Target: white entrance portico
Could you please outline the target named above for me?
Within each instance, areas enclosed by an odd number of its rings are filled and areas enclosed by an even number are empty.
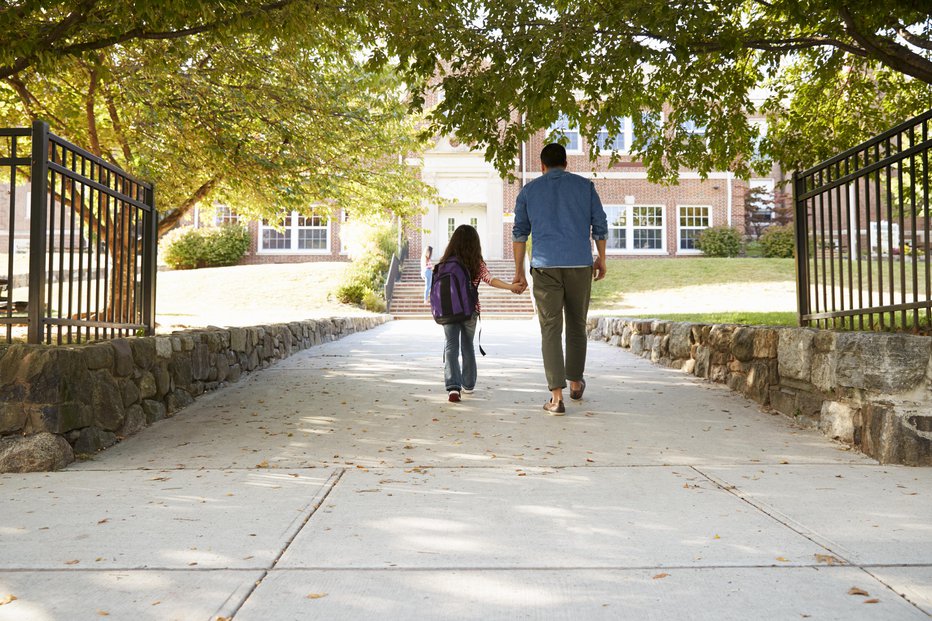
[[[424,155],[422,174],[423,180],[435,187],[442,198],[451,201],[438,205],[430,205],[427,214],[421,219],[424,230],[423,244],[433,246],[435,259],[442,254],[453,231],[459,224],[473,225],[479,233],[484,257],[488,259],[503,259],[503,182],[496,170],[482,156],[461,145],[452,145],[448,139],[442,137],[435,148]]]

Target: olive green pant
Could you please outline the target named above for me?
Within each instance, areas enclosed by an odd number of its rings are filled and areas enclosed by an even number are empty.
[[[591,291],[592,267],[575,267],[571,268],[532,268],[533,290],[542,335],[542,356],[549,390],[566,388],[566,381],[582,381],[584,373],[587,349],[586,323]],[[564,359],[563,335],[564,328],[564,316],[566,350]]]

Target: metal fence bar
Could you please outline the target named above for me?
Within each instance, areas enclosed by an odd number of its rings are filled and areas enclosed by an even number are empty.
[[[8,342],[25,337],[31,343],[65,344],[132,334],[140,330],[154,333],[157,224],[152,186],[136,179],[106,161],[51,133],[47,124],[38,120],[28,129],[0,128],[0,166],[9,166],[10,198],[0,206],[8,211],[9,229],[5,248],[8,254],[6,269],[0,268],[6,282],[0,282],[0,337]],[[16,226],[29,227],[28,273],[18,273]],[[16,187],[20,177],[19,167],[30,167],[28,214],[18,203],[26,189]],[[14,301],[14,288],[28,280],[28,302]],[[23,141],[31,140],[31,158],[22,157]]]
[[[932,267],[929,202],[929,152],[932,148],[929,132],[932,110],[793,176],[796,228],[799,324],[852,329],[895,328],[917,331],[932,331]]]
[[[46,237],[46,224],[48,184],[48,145],[49,127],[44,123],[36,120],[32,127],[31,196],[30,214],[31,218],[29,272],[28,329],[28,340],[32,343],[38,343],[42,341],[43,323],[45,312],[43,296],[46,274],[44,260]]]

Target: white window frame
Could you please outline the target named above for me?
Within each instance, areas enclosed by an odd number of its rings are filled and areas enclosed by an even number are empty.
[[[288,226],[283,229],[289,240],[289,247],[281,249],[270,249],[264,248],[264,230],[279,230],[272,226],[265,225],[260,219],[258,225],[258,245],[257,254],[278,255],[320,255],[331,254],[332,238],[332,223],[330,218],[319,216],[326,224],[315,226],[298,226],[298,217],[303,215],[297,211],[293,211],[288,214]],[[307,229],[325,229],[327,234],[326,248],[321,249],[298,249],[299,239],[299,231]]]
[[[616,138],[621,137],[624,141],[624,149],[616,149],[599,146],[599,155],[611,155],[612,153],[625,154],[630,153],[633,136],[633,119],[629,117],[621,117],[622,129]],[[597,142],[599,133],[608,133],[604,125],[597,133]]]
[[[625,214],[625,249],[606,249],[607,254],[614,255],[668,255],[666,205],[662,204],[606,204],[605,207],[617,207],[623,209]],[[655,249],[632,248],[635,229],[661,229],[661,248]],[[661,222],[659,227],[634,227],[634,208],[646,208],[660,208]]]
[[[681,230],[705,230],[714,226],[713,219],[713,209],[711,205],[705,204],[678,204],[676,207],[676,221],[677,225],[676,236],[677,254],[702,254],[702,251],[696,248],[692,249],[681,248]],[[708,225],[705,227],[687,226],[685,227],[681,225],[682,211],[685,208],[702,208],[708,210]]]
[[[226,225],[240,224],[240,216],[231,208],[225,205],[217,204],[215,208],[213,220],[213,226],[218,227]]]
[[[551,125],[548,130],[548,136],[555,133],[560,134],[565,136],[569,134],[575,133],[577,146],[575,149],[566,146],[566,151],[568,155],[578,155],[583,153],[582,137],[578,127],[571,126],[568,116],[564,114],[560,114],[558,120]],[[565,128],[560,125],[565,122]]]

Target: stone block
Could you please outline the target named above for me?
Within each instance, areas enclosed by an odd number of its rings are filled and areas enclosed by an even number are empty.
[[[194,398],[187,391],[177,388],[165,397],[166,410],[169,415],[173,414],[179,410],[194,402]]]
[[[87,368],[90,370],[107,369],[111,369],[114,361],[114,353],[110,343],[99,343],[97,344],[89,345],[83,348],[83,352]]]
[[[694,373],[697,377],[708,378],[710,373],[710,359],[711,351],[709,347],[705,346],[700,346],[696,349]]]
[[[778,348],[779,373],[781,378],[785,377],[802,381],[809,382],[811,377],[811,362],[813,347],[814,330],[798,328],[799,329],[784,329],[779,331]]]
[[[183,354],[175,354],[168,366],[175,388],[187,388],[194,379],[191,357]]]
[[[751,361],[754,357],[755,329],[741,326],[735,329],[732,336],[731,343],[731,354],[738,360],[744,362]]]
[[[796,392],[790,389],[783,388],[779,386],[771,386],[769,393],[769,402],[771,408],[787,416],[794,416],[796,412]]]
[[[157,395],[158,388],[155,376],[151,371],[144,371],[136,382],[140,393],[140,399],[149,399]]]
[[[237,363],[230,366],[229,372],[227,378],[228,381],[233,382],[238,382],[242,375],[242,369],[239,363]]]
[[[772,383],[771,382],[773,374],[773,365],[764,361],[756,361],[750,364],[747,372],[745,385],[742,391],[746,396],[763,405],[769,404]]]
[[[819,351],[812,354],[811,375],[810,381],[813,385],[820,390],[827,393],[832,392],[836,384],[836,371],[837,357],[834,351],[823,352]]]
[[[853,387],[888,394],[912,391],[924,382],[932,345],[932,337],[903,334],[849,332],[837,335],[837,350],[836,381],[839,386]]]
[[[116,431],[122,426],[124,415],[123,394],[115,379],[107,371],[101,370],[94,372],[90,403],[93,413],[95,424],[102,429],[110,431]]]
[[[806,391],[798,391],[796,399],[796,410],[795,414],[798,422],[802,425],[808,427],[813,427],[817,426],[821,417],[821,410],[824,399],[821,395]]]
[[[718,351],[726,352],[730,355],[734,326],[717,324],[711,327],[708,340],[709,346]]]
[[[116,443],[117,439],[115,433],[91,426],[82,429],[73,444],[73,449],[75,454],[93,454],[109,447]]]
[[[210,351],[208,345],[204,343],[197,343],[191,355],[191,369],[194,380],[203,380],[207,379],[210,371]]]
[[[150,425],[166,417],[166,408],[164,404],[158,401],[147,399],[141,402],[141,407],[145,416],[146,423]]]
[[[171,375],[168,369],[169,364],[162,362],[152,371],[156,381],[156,396],[160,398],[169,392],[173,387],[171,383]]]
[[[189,334],[183,334],[180,336],[181,344],[181,351],[186,352],[193,351],[196,343],[193,335]]]
[[[113,339],[110,343],[114,356],[113,373],[120,377],[126,377],[132,374],[134,366],[133,354],[129,342],[125,339]]]
[[[35,431],[45,431],[53,433],[62,434],[75,429],[79,429],[94,424],[95,418],[93,408],[84,403],[73,401],[69,401],[58,404],[46,404],[39,406],[34,406],[39,422],[33,424]]]
[[[683,361],[681,368],[684,372],[691,374],[695,374],[696,361],[690,358]]]
[[[170,339],[172,348],[172,352],[181,352],[182,348],[181,337],[174,334]]]
[[[778,344],[779,338],[777,330],[766,328],[754,328],[754,339],[753,358],[776,358],[778,354]]]
[[[133,405],[126,409],[125,414],[124,423],[119,432],[120,437],[127,437],[136,433],[146,426],[146,415],[143,409],[140,405]]]
[[[125,379],[121,381],[121,389],[124,409],[125,408],[133,404],[138,403],[141,397],[141,392],[135,381],[130,379]]]
[[[728,371],[726,365],[716,364],[712,364],[710,367],[708,379],[717,383],[724,383],[726,380]]]
[[[691,335],[693,331],[689,323],[673,323],[670,327],[670,338],[668,348],[671,357],[675,359],[685,359],[690,357],[690,348],[692,341]]]
[[[836,346],[837,333],[830,331],[821,330],[816,332],[813,338],[813,346],[817,352],[825,353],[834,351]]]
[[[0,435],[6,435],[11,433],[20,431],[24,428],[28,415],[24,403],[20,400],[12,401],[0,402]]]
[[[142,337],[129,340],[129,343],[133,353],[133,359],[136,366],[142,369],[149,369],[155,364],[157,355],[154,339],[150,337]]]
[[[834,401],[824,401],[821,408],[818,428],[824,434],[834,439],[850,444],[854,443],[855,430],[859,425],[859,410],[852,408],[846,404]]]
[[[172,339],[168,337],[156,337],[152,338],[155,348],[156,359],[170,359],[174,350],[172,346]],[[180,342],[179,344],[179,352],[180,350]]]
[[[19,473],[26,472],[36,472],[57,470],[63,468],[74,461],[74,453],[72,448],[62,436],[50,433],[44,432],[26,436],[13,436],[0,439],[0,473],[13,472]]]
[[[862,409],[862,430],[861,447],[864,452],[882,463],[893,463],[914,466],[932,466],[932,424],[928,407],[905,405],[879,401],[865,405]]]

